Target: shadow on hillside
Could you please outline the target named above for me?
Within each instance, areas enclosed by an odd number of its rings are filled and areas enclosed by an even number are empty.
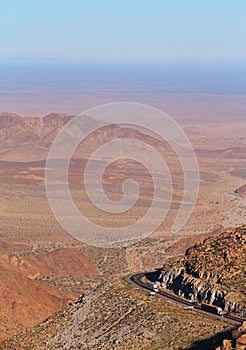
[[[161,271],[162,270],[158,269],[152,272],[148,273],[145,274],[145,275],[148,280],[152,282],[153,282],[157,281]]]
[[[180,348],[180,350],[215,350],[216,348],[217,347],[222,344],[223,339],[227,339],[232,340],[232,331],[225,331],[220,333],[219,333],[210,338],[198,341],[195,341],[191,347],[187,348]]]

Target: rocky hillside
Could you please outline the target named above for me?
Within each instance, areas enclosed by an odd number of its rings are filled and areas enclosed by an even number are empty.
[[[219,347],[216,348],[216,350],[245,350],[246,348],[246,322],[243,322],[243,323],[238,329],[233,331],[232,334],[232,339],[224,339],[222,343]]]
[[[217,236],[205,239],[204,241],[190,248],[186,251],[185,256],[178,259],[169,260],[160,271],[159,280],[163,286],[188,299],[202,301],[221,306],[227,312],[237,313],[246,316],[246,233],[246,225],[234,229],[230,229]]]
[[[0,343],[0,350],[45,350],[50,349],[91,350],[95,349],[114,350],[139,349],[172,350],[189,349],[194,341],[205,341],[217,334],[221,334],[232,328],[220,320],[214,319],[209,316],[199,317],[195,311],[186,311],[180,306],[156,297],[151,297],[146,293],[130,286],[122,278],[116,277],[110,278],[88,294],[81,297],[62,311],[47,319],[39,325]]]
[[[57,133],[72,117],[64,115],[52,113],[42,118],[30,117],[23,117],[9,113],[0,113],[0,158],[4,160],[22,161],[23,160],[35,160],[44,159],[48,149]]]
[[[13,254],[5,255],[0,253],[0,339],[8,337],[20,331],[37,324],[47,317],[64,307],[70,299],[78,295],[78,291],[83,289],[84,285],[82,282],[87,278],[98,278],[99,272],[95,265],[89,259],[89,258],[76,249],[68,248],[61,248],[42,254],[20,256]],[[0,248],[8,249],[10,245],[1,241]],[[70,287],[66,289],[66,284]],[[73,287],[73,280],[75,285]]]
[[[188,236],[182,238],[173,244],[169,246],[166,250],[166,254],[167,253],[174,256],[181,255],[185,254],[186,250],[190,247],[201,242],[205,239],[213,236],[218,235],[224,231],[224,228],[220,227],[213,229],[211,232],[194,235],[195,234]]]
[[[50,285],[44,282],[35,280],[18,269],[15,264],[11,263],[8,256],[0,256],[0,329],[0,339],[8,337],[16,333],[29,327],[33,326],[60,309],[66,305],[71,296],[62,292]]]

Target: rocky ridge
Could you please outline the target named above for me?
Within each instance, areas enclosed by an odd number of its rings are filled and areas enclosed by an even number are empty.
[[[42,160],[47,158],[48,151],[52,143],[57,135],[69,121],[71,121],[76,116],[55,113],[51,113],[43,117],[26,117],[8,113],[0,113],[0,160],[20,162],[26,162]],[[83,154],[85,156],[89,154],[109,140],[121,138],[135,138],[146,142],[155,147],[160,147],[165,151],[170,148],[167,143],[160,139],[157,135],[148,133],[144,128],[132,128],[125,125],[124,127],[114,124],[108,124],[84,115],[77,122],[77,127],[83,132],[90,130],[96,130],[89,135],[85,139],[77,149],[76,156]]]
[[[200,302],[206,302],[220,306],[227,312],[232,313],[236,313],[242,316],[246,316],[246,294],[245,290],[246,284],[246,225],[234,229],[230,229],[218,236],[205,239],[204,241],[188,249],[182,258],[169,260],[161,269],[158,279],[162,286],[189,300],[196,300]]]

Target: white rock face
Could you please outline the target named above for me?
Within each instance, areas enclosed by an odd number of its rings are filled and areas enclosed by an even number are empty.
[[[211,304],[219,306],[226,312],[233,312],[238,314],[244,316],[246,315],[246,311],[244,307],[238,303],[234,301],[235,299],[233,293],[228,293],[222,290],[220,285],[216,286],[212,285],[208,280],[206,282],[189,274],[186,273],[184,267],[178,268],[173,267],[168,271],[161,270],[158,280],[162,287],[172,291],[176,294],[185,298],[191,301],[205,302]]]

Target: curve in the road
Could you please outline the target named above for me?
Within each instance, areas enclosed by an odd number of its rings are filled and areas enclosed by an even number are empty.
[[[243,321],[246,321],[246,319],[231,315],[227,314],[222,317],[206,311],[202,310],[200,305],[195,305],[192,303],[177,296],[162,290],[155,293],[160,297],[163,297],[185,306],[192,306],[194,310],[204,313],[208,314],[218,319],[220,319],[229,323],[232,323],[237,325],[241,325]],[[142,281],[142,278],[145,277],[146,273],[137,273],[139,274],[134,274],[126,276],[125,279],[127,282],[138,287],[138,288],[149,291],[153,291],[150,285]]]

